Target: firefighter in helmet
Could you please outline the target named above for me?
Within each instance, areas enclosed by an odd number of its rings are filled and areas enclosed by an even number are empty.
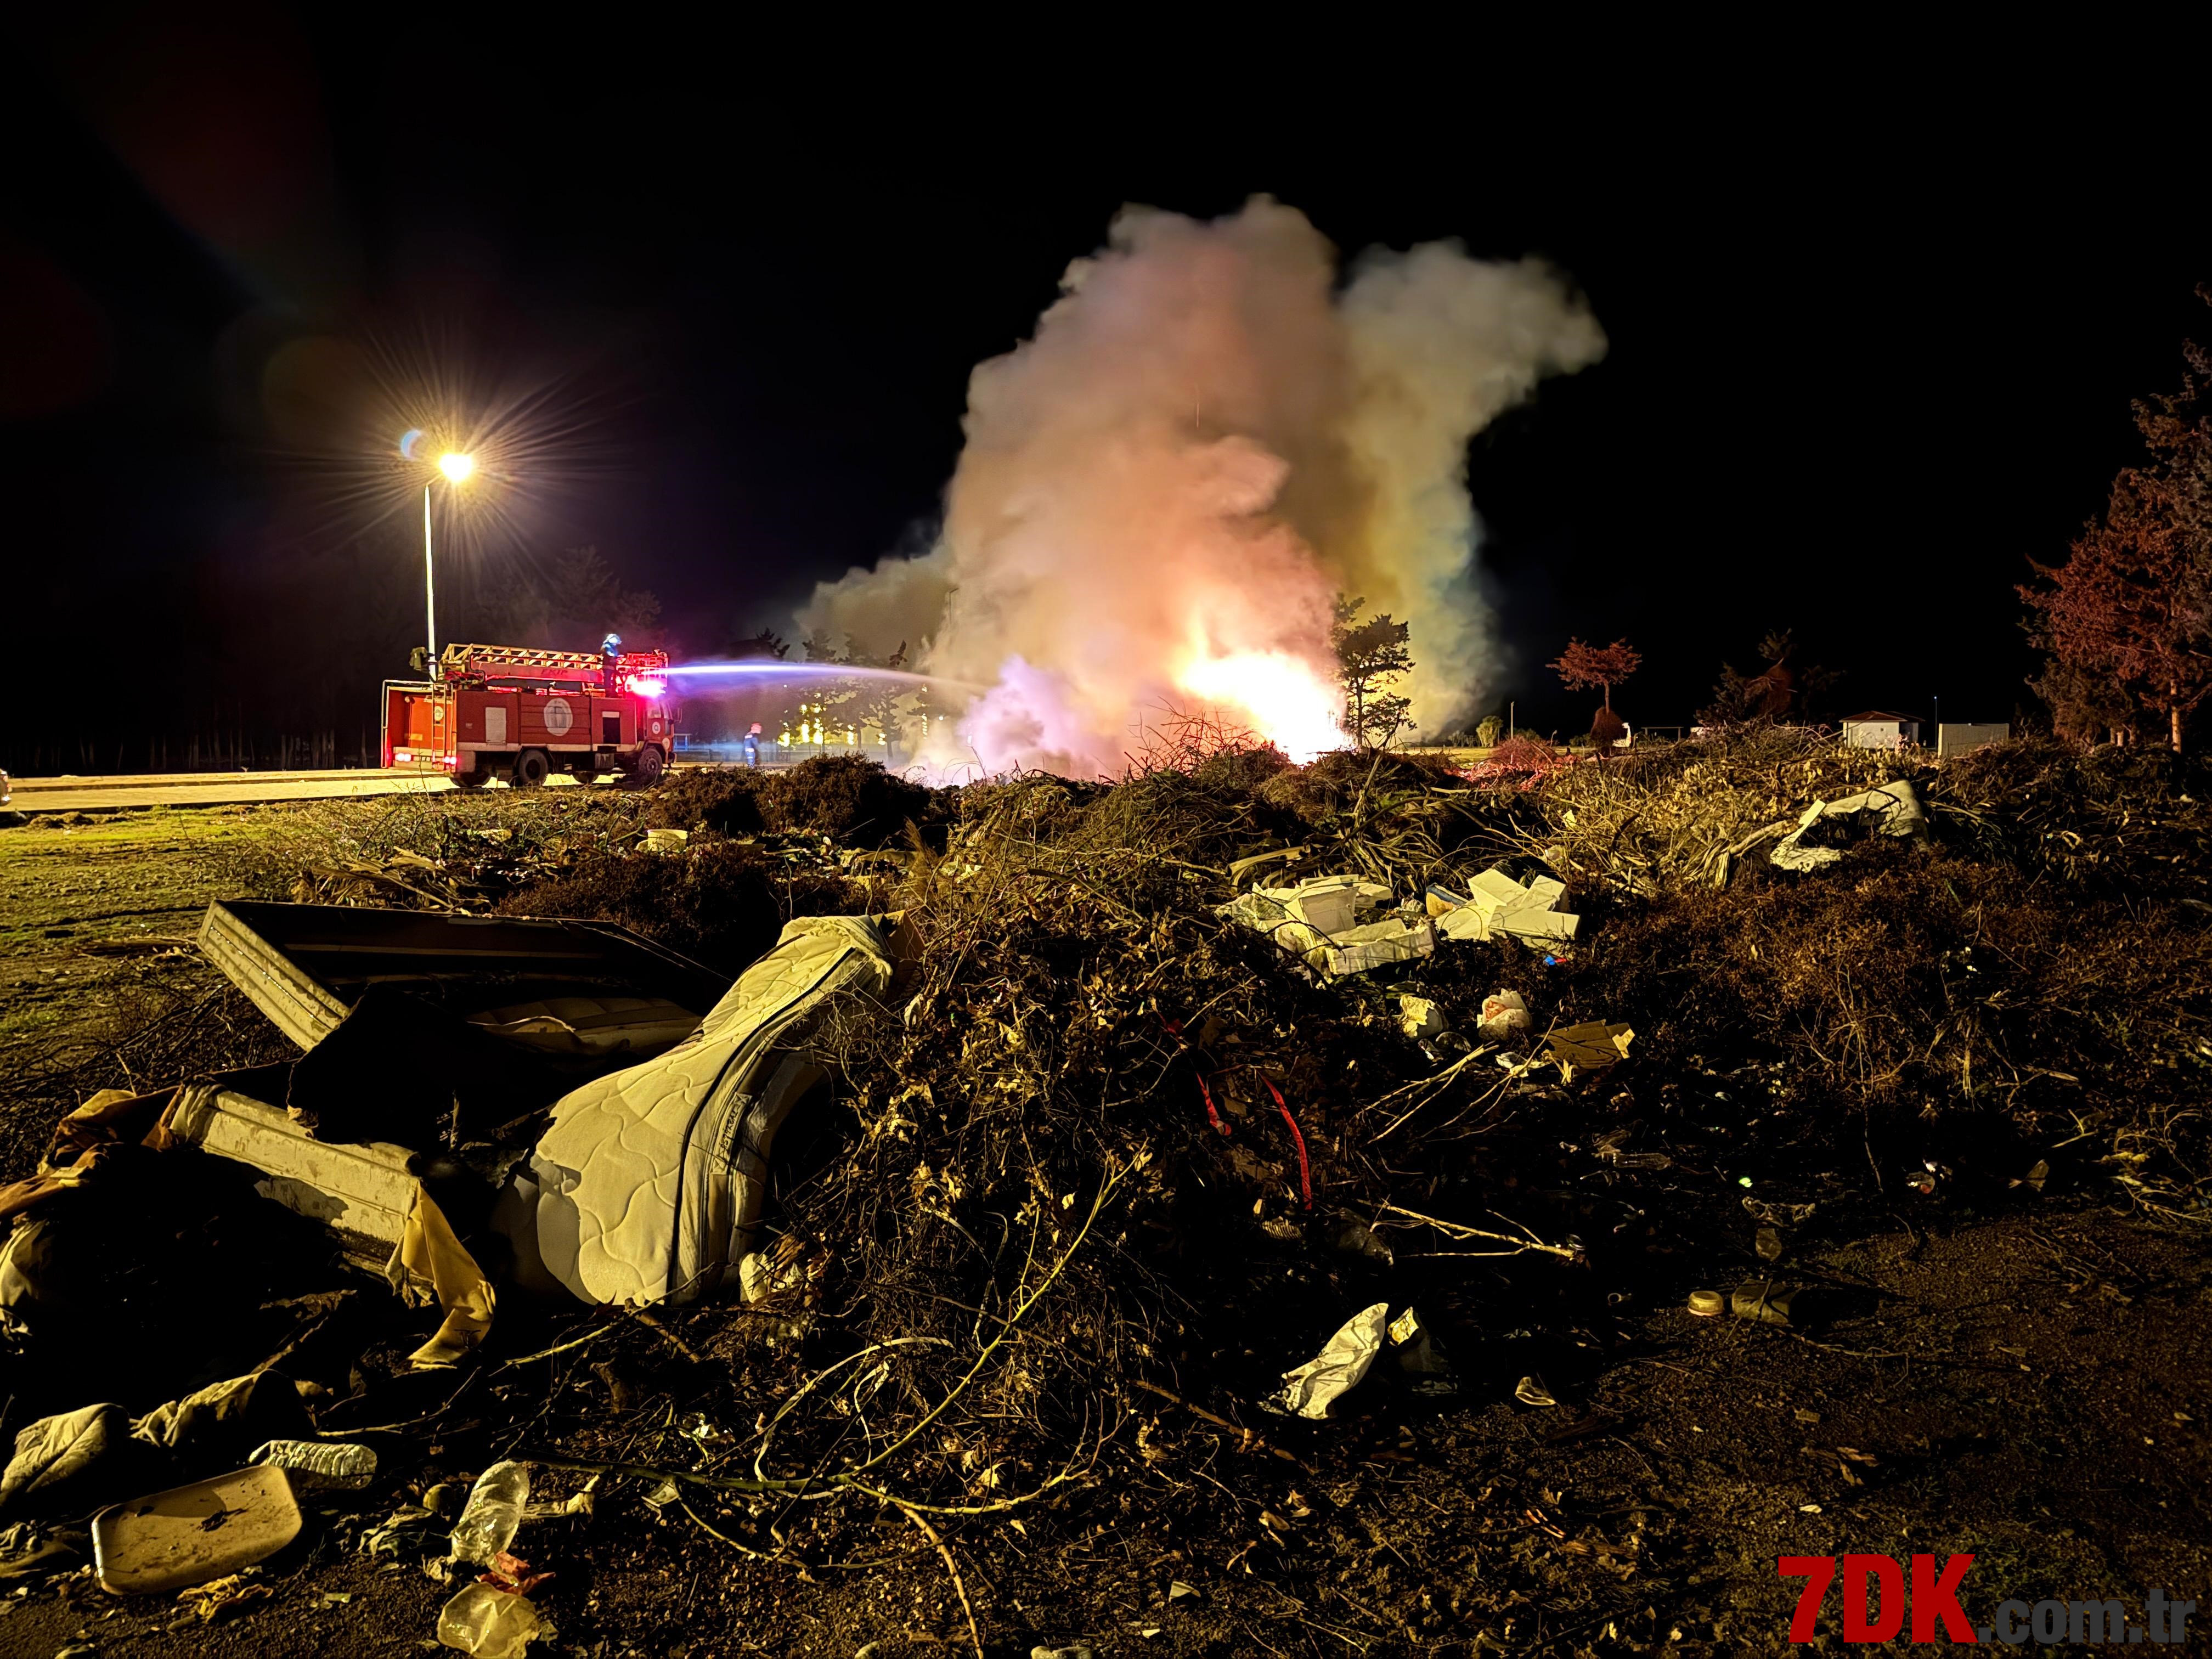
[[[611,697],[618,695],[620,691],[618,665],[623,642],[618,634],[611,632],[604,637],[600,649],[603,659],[603,694]]]

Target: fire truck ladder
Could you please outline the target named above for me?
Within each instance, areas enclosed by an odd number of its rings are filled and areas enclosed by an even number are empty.
[[[603,673],[605,659],[600,653],[474,644],[448,644],[441,656],[441,677],[449,680],[492,677],[585,682],[598,680]],[[665,669],[668,659],[665,651],[624,653],[617,660],[623,673],[647,672]]]

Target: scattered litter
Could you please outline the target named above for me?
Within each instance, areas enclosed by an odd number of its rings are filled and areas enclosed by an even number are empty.
[[[1093,1659],[1093,1650],[1087,1645],[1079,1644],[1059,1648],[1049,1648],[1041,1645],[1033,1646],[1029,1659]]]
[[[359,1551],[371,1555],[418,1556],[441,1547],[446,1541],[439,1515],[429,1508],[410,1506],[396,1510],[382,1522],[363,1532],[358,1542]]]
[[[643,849],[653,854],[680,854],[687,850],[690,832],[685,830],[671,828],[659,828],[647,830],[643,840]]]
[[[508,1594],[526,1594],[556,1576],[552,1571],[534,1569],[529,1562],[502,1550],[495,1555],[478,1582]]]
[[[1576,1071],[1601,1071],[1626,1058],[1635,1032],[1626,1024],[1592,1021],[1553,1030],[1544,1039],[1548,1057],[1560,1066],[1563,1077],[1570,1080]]]
[[[1400,996],[1401,1027],[1407,1036],[1417,1039],[1432,1038],[1443,1035],[1449,1028],[1449,1021],[1440,1006],[1431,999],[1408,994]]]
[[[1436,945],[1436,929],[1425,920],[1413,923],[1394,918],[1333,934],[1322,962],[1332,976],[1347,976],[1434,955]]]
[[[276,1437],[309,1431],[313,1426],[291,1381],[270,1370],[215,1383],[131,1420],[116,1405],[103,1403],[36,1420],[18,1431],[13,1454],[0,1480],[0,1514],[83,1514],[130,1493],[176,1481],[179,1475],[235,1463],[246,1447]]]
[[[1798,1288],[1765,1279],[1748,1281],[1736,1288],[1731,1297],[1731,1310],[1735,1317],[1778,1326],[1790,1326],[1792,1305]]]
[[[1278,1409],[1316,1420],[1327,1420],[1334,1402],[1364,1377],[1382,1346],[1389,1325],[1389,1304],[1378,1303],[1365,1308],[1340,1327],[1315,1358],[1284,1374],[1285,1388],[1269,1401]]]
[[[1505,1041],[1531,1028],[1531,1014],[1523,998],[1518,992],[1504,989],[1491,994],[1482,1002],[1477,1033],[1487,1041]]]
[[[1598,1157],[1614,1168],[1623,1170],[1665,1170],[1673,1166],[1673,1158],[1661,1152],[1632,1152],[1625,1150],[1625,1144],[1634,1132],[1632,1126],[1624,1126],[1603,1132],[1593,1139],[1592,1148]]]
[[[249,1463],[282,1467],[289,1472],[295,1491],[364,1489],[374,1481],[379,1463],[374,1449],[362,1444],[280,1439],[266,1443],[249,1458]]]
[[[1727,1300],[1720,1291],[1710,1290],[1698,1290],[1690,1292],[1687,1303],[1688,1309],[1693,1314],[1706,1317],[1717,1317],[1723,1312]]]
[[[1555,1407],[1559,1403],[1540,1375],[1531,1374],[1521,1378],[1514,1389],[1515,1396],[1522,1403],[1536,1407]]]
[[[224,1577],[260,1562],[290,1543],[301,1529],[302,1518],[284,1469],[256,1466],[106,1508],[94,1519],[91,1528],[98,1581],[111,1594],[125,1595],[168,1592]]]
[[[1170,1602],[1181,1601],[1200,1599],[1201,1593],[1196,1587],[1180,1579],[1171,1581],[1168,1593],[1168,1598]]]
[[[1772,1262],[1779,1260],[1784,1249],[1779,1231],[1772,1225],[1761,1225],[1756,1229],[1754,1239],[1754,1251],[1763,1260]]]
[[[1344,1254],[1358,1255],[1387,1267],[1395,1265],[1395,1252],[1384,1237],[1363,1222],[1352,1219],[1335,1230],[1328,1236],[1330,1248]]]
[[[0,1532],[0,1585],[24,1586],[58,1573],[76,1571],[85,1565],[90,1555],[89,1534],[79,1527],[63,1527],[46,1531],[35,1523],[20,1522]]]
[[[1811,1202],[1801,1204],[1780,1204],[1747,1195],[1741,1201],[1744,1210],[1757,1221],[1777,1226],[1792,1226],[1802,1224],[1814,1212],[1816,1205]]]
[[[1801,816],[1796,829],[1780,840],[1768,856],[1773,866],[1803,873],[1840,863],[1844,854],[1831,843],[1871,832],[1887,836],[1926,838],[1926,816],[1911,782],[1900,780],[1839,800],[1815,803]]]
[[[1474,878],[1466,901],[1447,909],[1437,925],[1445,937],[1461,942],[1475,942],[1499,937],[1514,937],[1531,945],[1563,944],[1577,937],[1580,916],[1553,908],[1565,891],[1565,884],[1550,876],[1536,876],[1524,885],[1499,869],[1492,867]],[[1444,890],[1431,887],[1427,896],[1431,902],[1449,902],[1451,896]]]
[[[151,1464],[143,1448],[131,1449],[128,1419],[119,1405],[98,1404],[36,1420],[17,1432],[13,1454],[0,1480],[0,1515],[78,1512],[89,1506],[82,1494],[103,1488],[112,1496],[116,1477],[127,1480],[131,1477],[109,1472],[118,1455],[131,1455],[136,1467]]]
[[[527,1508],[530,1481],[526,1465],[504,1461],[492,1464],[479,1475],[451,1534],[451,1554],[455,1559],[489,1567],[511,1542]]]
[[[549,1639],[554,1632],[526,1595],[499,1589],[483,1583],[465,1586],[442,1607],[437,1622],[437,1639],[440,1644],[484,1659],[518,1659],[531,1641]]]
[[[1425,1397],[1445,1397],[1458,1392],[1449,1364],[1431,1332],[1410,1306],[1389,1326],[1389,1337],[1395,1348],[1400,1369],[1413,1376],[1412,1392]]]
[[[2050,1166],[2047,1160],[2039,1160],[2023,1175],[2011,1183],[2015,1186],[2024,1186],[2039,1194],[2043,1192],[2050,1176]]]
[[[1433,955],[1437,932],[1425,915],[1395,915],[1363,921],[1395,897],[1389,886],[1351,876],[1314,877],[1289,888],[1256,887],[1218,910],[1218,915],[1264,932],[1312,969],[1336,976],[1350,975]]]
[[[249,1581],[240,1574],[233,1574],[183,1590],[177,1598],[191,1607],[204,1624],[231,1618],[258,1601],[272,1600],[275,1593],[269,1584]]]

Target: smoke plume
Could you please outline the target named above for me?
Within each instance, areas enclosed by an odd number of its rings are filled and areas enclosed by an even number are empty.
[[[1413,624],[1414,719],[1425,732],[1445,731],[1478,706],[1496,650],[1473,568],[1479,529],[1464,476],[1468,440],[1548,374],[1579,370],[1605,351],[1599,324],[1556,273],[1537,261],[1479,262],[1449,242],[1363,254],[1340,290],[1334,249],[1297,210],[1258,197],[1236,215],[1208,223],[1149,208],[1122,210],[1103,252],[1073,264],[1030,340],[973,372],[959,459],[937,546],[921,559],[890,559],[818,587],[799,623],[873,651],[917,640],[925,672],[980,688],[951,737],[934,731],[923,757],[940,769],[1038,767],[1076,776],[1119,773],[1149,712],[1208,710],[1304,757],[1344,744],[1328,634],[1336,596],[1348,592]]]

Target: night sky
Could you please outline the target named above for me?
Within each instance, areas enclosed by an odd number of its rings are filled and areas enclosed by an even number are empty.
[[[568,545],[594,544],[623,581],[659,593],[671,648],[703,654],[787,617],[816,580],[915,542],[953,468],[969,370],[1016,343],[1125,201],[1213,216],[1263,191],[1301,209],[1345,251],[1456,236],[1478,255],[1547,257],[1584,289],[1613,343],[1607,360],[1498,422],[1470,456],[1486,570],[1519,664],[1503,691],[1539,729],[1581,730],[1589,711],[1542,667],[1569,636],[1633,639],[1647,666],[1617,701],[1632,721],[1686,724],[1727,659],[1752,671],[1767,628],[1795,629],[1803,659],[1847,671],[1832,713],[1875,707],[2003,720],[2027,700],[2015,583],[2057,559],[2134,449],[2128,399],[2174,384],[2185,336],[2211,337],[2212,224],[2179,149],[2059,88],[1964,93],[1937,73],[1860,76],[1805,58],[1775,77],[1725,67],[1576,74],[1535,46],[1409,41],[1370,63],[1351,48],[1262,70],[1231,59],[1123,72],[1043,42],[1005,61],[887,42],[865,70],[834,28],[810,44],[727,38],[523,40],[433,18],[215,8],[90,8],[9,58],[13,170],[0,222],[0,419],[15,530],[9,635],[21,661],[96,662],[63,708],[0,732],[0,766],[106,769],[221,729],[254,742],[325,730],[348,752],[419,634],[420,512],[370,510],[349,487],[344,447],[374,447],[297,374],[321,343],[351,342],[483,402],[538,392],[561,427],[526,503],[460,536],[441,635],[462,637],[488,591]]]

